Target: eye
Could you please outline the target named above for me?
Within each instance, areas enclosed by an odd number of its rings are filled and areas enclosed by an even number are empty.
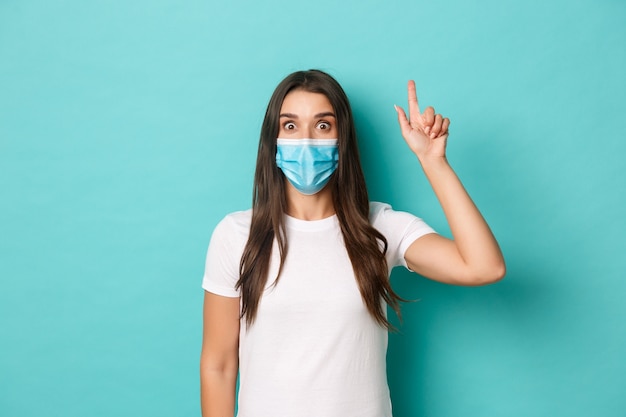
[[[291,122],[287,122],[283,124],[283,128],[286,130],[294,130],[296,127],[295,123]]]
[[[331,128],[331,127],[330,123],[323,121],[319,123],[318,124],[318,128],[322,130],[327,130]]]

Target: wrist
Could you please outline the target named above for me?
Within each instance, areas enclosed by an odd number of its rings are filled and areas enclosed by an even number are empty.
[[[445,167],[449,165],[447,159],[445,155],[439,156],[440,155],[434,156],[422,156],[418,155],[417,157],[422,167],[425,171]]]

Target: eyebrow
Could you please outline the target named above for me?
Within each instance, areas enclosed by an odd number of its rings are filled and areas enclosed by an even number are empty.
[[[316,118],[331,117],[336,118],[335,114],[332,112],[324,112],[314,115],[314,118]],[[285,117],[287,118],[298,119],[298,115],[291,113],[282,113],[278,116],[281,118]]]

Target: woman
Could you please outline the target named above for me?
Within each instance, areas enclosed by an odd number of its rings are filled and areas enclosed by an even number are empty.
[[[324,72],[315,70],[292,73],[279,84],[270,100],[261,131],[254,185],[252,210],[230,214],[220,222],[213,233],[209,247],[204,278],[204,333],[201,358],[201,396],[203,417],[234,415],[237,374],[240,379],[238,410],[239,417],[271,416],[275,417],[392,416],[385,364],[388,327],[386,304],[398,311],[398,297],[387,280],[393,266],[402,265],[430,279],[457,285],[480,285],[495,282],[505,275],[504,259],[492,233],[446,160],[445,151],[449,122],[430,107],[420,113],[414,82],[408,82],[409,119],[402,108],[395,107],[403,138],[417,157],[442,206],[454,237],[453,241],[436,234],[422,220],[407,213],[393,211],[389,205],[369,202],[358,153],[354,124],[348,100],[340,85]]]

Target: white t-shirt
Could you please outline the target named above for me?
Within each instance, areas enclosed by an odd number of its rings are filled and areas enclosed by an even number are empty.
[[[241,321],[239,348],[240,384],[238,402],[238,417],[391,417],[392,413],[386,373],[387,331],[373,320],[362,299],[336,216],[314,221],[306,221],[286,216],[286,230],[289,249],[279,281],[274,283],[279,263],[279,252],[275,241],[270,264],[268,282],[259,304],[256,320],[249,328]],[[214,230],[209,247],[202,287],[207,291],[226,297],[240,297],[235,285],[238,279],[240,261],[249,233],[251,210],[228,214]],[[385,236],[388,242],[386,257],[390,273],[393,266],[406,266],[404,255],[406,249],[418,238],[434,231],[420,219],[408,213],[395,211],[387,204],[372,202],[370,206],[370,223]]]

